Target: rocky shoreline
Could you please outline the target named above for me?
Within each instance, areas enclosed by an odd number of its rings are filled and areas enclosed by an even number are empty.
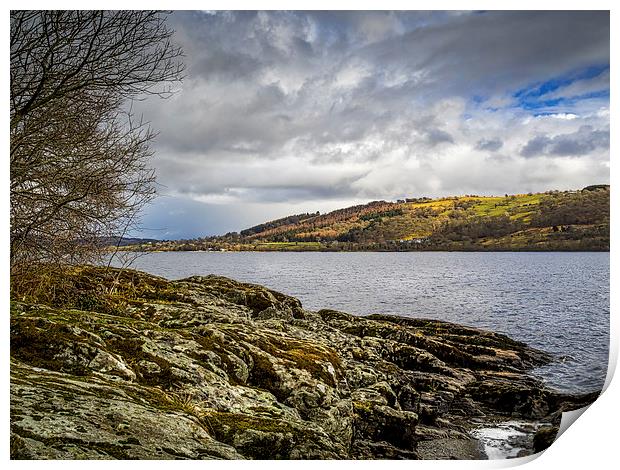
[[[475,430],[511,420],[529,423],[520,456],[542,450],[553,441],[562,411],[591,404],[597,394],[577,396],[560,394],[527,373],[532,368],[554,360],[550,355],[496,333],[445,322],[380,315],[360,317],[332,310],[308,311],[296,299],[269,289],[216,276],[196,277],[173,281],[134,271],[88,267],[77,269],[62,278],[66,300],[44,303],[22,298],[11,302],[11,459],[472,459],[487,458]]]

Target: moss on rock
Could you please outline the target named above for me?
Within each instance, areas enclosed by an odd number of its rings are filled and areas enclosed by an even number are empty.
[[[215,276],[194,277],[174,282],[135,271],[87,267],[67,271],[62,277],[50,275],[37,288],[15,287],[11,307],[11,458],[53,459],[102,458],[138,459],[267,458],[413,458],[436,455],[464,455],[471,443],[463,433],[463,424],[488,414],[546,419],[566,409],[592,401],[596,397],[565,397],[547,390],[541,382],[527,375],[528,368],[550,361],[550,356],[499,334],[453,324],[380,315],[358,317],[331,310],[305,312],[298,300],[259,286]],[[437,452],[432,442],[452,446],[453,451]],[[417,453],[420,440],[424,441],[423,452]],[[46,293],[40,286],[56,286]]]

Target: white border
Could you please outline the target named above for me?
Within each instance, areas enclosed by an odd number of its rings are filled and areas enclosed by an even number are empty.
[[[295,462],[294,466],[345,468],[388,466],[401,467],[414,465],[426,468],[462,468],[469,469],[509,467],[528,462],[528,469],[570,468],[610,468],[617,459],[617,439],[615,429],[619,417],[620,387],[617,380],[610,382],[617,362],[618,352],[618,322],[616,310],[619,293],[611,289],[611,343],[606,392],[579,418],[577,425],[571,427],[545,452],[537,458],[527,458],[504,461],[424,461],[417,462],[347,461],[307,461]],[[5,65],[1,79],[7,101],[9,82],[8,51],[9,9],[69,9],[82,8],[125,9],[129,8],[182,9],[319,9],[443,10],[545,10],[611,10],[611,58],[616,56],[619,26],[617,2],[592,0],[586,2],[537,0],[507,1],[466,1],[445,0],[408,2],[385,0],[381,2],[337,1],[270,1],[252,2],[236,0],[222,1],[127,1],[109,0],[105,2],[97,0],[87,4],[74,1],[9,1],[1,24],[3,32],[1,38]],[[1,271],[5,295],[0,299],[4,316],[4,340],[1,344],[3,361],[0,365],[4,382],[0,415],[3,424],[2,443],[2,460],[17,468],[37,468],[42,466],[56,468],[78,468],[85,464],[77,461],[27,462],[9,461],[9,401],[8,397],[9,367],[8,289],[9,283],[8,254],[9,241],[8,232],[9,197],[7,188],[9,181],[8,144],[9,126],[8,111],[6,106],[1,118],[4,124],[5,154],[2,169],[3,192],[2,205],[4,215],[0,246],[5,256]],[[174,466],[191,467],[214,465],[219,469],[230,469],[242,467],[281,469],[292,464],[285,461],[252,462],[227,461],[223,462],[174,462]],[[87,465],[123,467],[131,465],[149,469],[169,467],[170,463],[158,461],[140,462],[103,462],[89,461]],[[614,199],[617,176],[616,165],[611,164],[612,198],[612,246],[616,247],[617,205]],[[618,279],[618,252],[611,250],[611,279]],[[612,116],[611,123],[611,154],[615,156],[617,127]],[[611,94],[611,116],[618,108],[617,92]],[[612,64],[612,82],[616,91],[615,64]]]

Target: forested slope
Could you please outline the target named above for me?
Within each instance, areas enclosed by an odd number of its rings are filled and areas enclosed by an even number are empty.
[[[610,189],[608,185],[594,185],[581,190],[494,196],[471,195],[433,199],[419,198],[400,200],[396,202],[376,201],[323,214],[311,213],[290,216],[218,237],[157,243],[139,247],[143,249],[170,250],[203,250],[216,249],[239,250],[525,250],[609,250]]]

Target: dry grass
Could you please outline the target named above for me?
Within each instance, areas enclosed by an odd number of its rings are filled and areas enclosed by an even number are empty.
[[[167,298],[171,295],[170,283],[164,279],[144,275],[132,270],[89,266],[69,266],[40,264],[28,270],[12,274],[11,279],[10,294],[12,300],[43,304],[56,307],[71,308],[116,314],[123,312],[129,303],[141,299],[158,297]]]

